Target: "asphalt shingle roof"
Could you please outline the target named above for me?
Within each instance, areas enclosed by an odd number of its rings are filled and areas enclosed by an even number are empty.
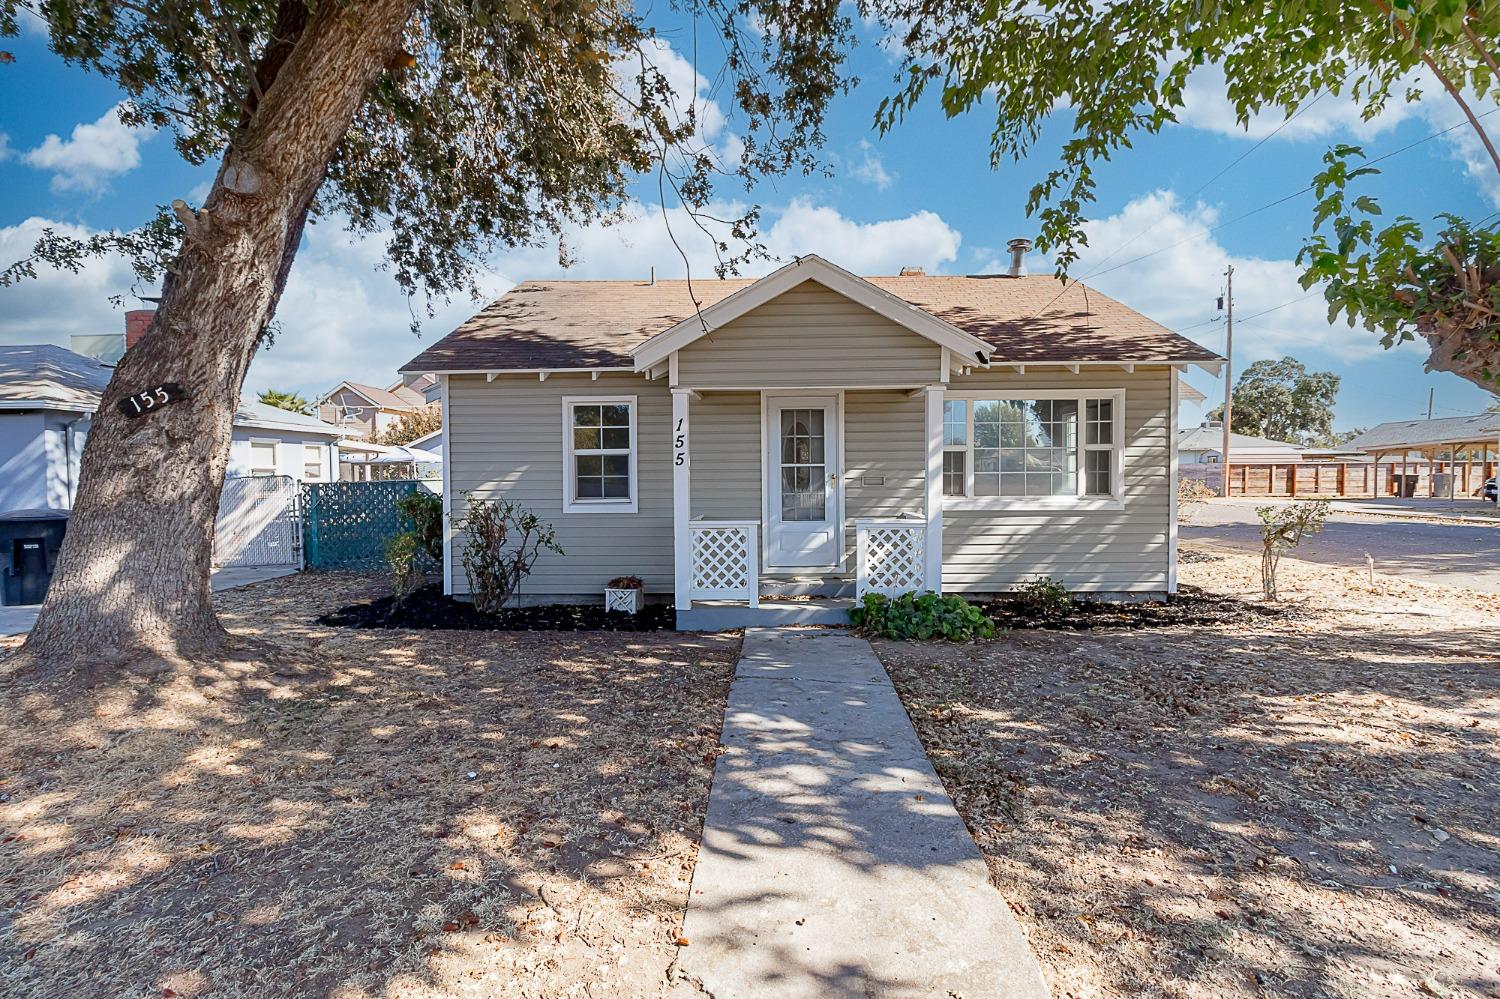
[[[1500,435],[1500,413],[1484,413],[1475,415],[1422,420],[1395,421],[1378,424],[1349,441],[1347,446],[1365,451],[1397,450],[1406,447],[1459,443],[1477,443],[1493,439]]]
[[[752,283],[754,279],[695,280],[690,289],[687,281],[524,281],[402,367],[403,371],[443,371],[559,368],[630,367],[630,350],[694,313],[693,296],[705,308]],[[869,276],[869,282],[991,344],[997,362],[1172,360],[1180,362],[1219,360],[1218,355],[1113,299],[1074,281],[1065,286],[1050,275],[919,276]]]

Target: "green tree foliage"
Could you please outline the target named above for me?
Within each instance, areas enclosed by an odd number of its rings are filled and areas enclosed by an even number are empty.
[[[260,392],[258,398],[261,403],[302,415],[312,415],[312,407],[308,400],[293,392],[286,392],[268,389]]]
[[[389,446],[399,446],[408,444],[433,432],[441,429],[443,424],[441,408],[433,404],[404,414],[387,430],[372,437],[374,443]]]
[[[1465,92],[1493,106],[1500,72],[1492,55],[1500,38],[1500,4],[1466,4],[1448,0],[1376,0],[1346,3],[1297,0],[1273,3],[1235,3],[1182,0],[1100,3],[1089,0],[995,0],[978,6],[963,0],[902,0],[874,6],[873,15],[893,33],[899,55],[898,91],[881,105],[877,119],[882,128],[893,127],[932,90],[950,117],[984,108],[992,110],[991,161],[996,166],[1029,153],[1057,108],[1072,116],[1072,135],[1061,145],[1059,165],[1031,189],[1027,209],[1039,218],[1039,248],[1053,252],[1064,275],[1088,242],[1082,228],[1096,193],[1096,166],[1175,121],[1185,106],[1185,86],[1192,72],[1210,64],[1224,69],[1227,97],[1242,123],[1263,112],[1291,115],[1325,92],[1355,101],[1363,118],[1375,117],[1392,100],[1418,100],[1423,94],[1409,83],[1418,68],[1433,74],[1500,170],[1500,160]],[[1323,283],[1331,311],[1382,333],[1387,344],[1423,334],[1433,349],[1429,365],[1489,386],[1491,373],[1500,370],[1500,299],[1493,288],[1500,271],[1495,231],[1446,216],[1443,230],[1431,235],[1408,219],[1376,233],[1366,218],[1379,208],[1363,195],[1355,203],[1321,202],[1314,226],[1329,233],[1309,243],[1307,284]],[[1321,179],[1319,197],[1362,174],[1344,165],[1348,150],[1338,156],[1338,175]]]
[[[1242,372],[1233,390],[1232,431],[1284,442],[1310,445],[1332,436],[1333,409],[1341,378],[1331,372],[1309,372],[1302,363],[1289,356],[1279,360],[1257,360]],[[1209,414],[1211,419],[1222,419],[1222,405]]]

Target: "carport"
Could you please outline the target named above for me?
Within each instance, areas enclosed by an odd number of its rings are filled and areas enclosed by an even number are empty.
[[[1424,420],[1396,421],[1379,424],[1354,438],[1347,445],[1371,455],[1376,463],[1389,459],[1401,461],[1403,479],[1415,474],[1420,482],[1425,461],[1425,490],[1419,487],[1415,494],[1452,499],[1474,494],[1488,477],[1495,474],[1494,457],[1500,454],[1500,413],[1482,413],[1475,415]]]

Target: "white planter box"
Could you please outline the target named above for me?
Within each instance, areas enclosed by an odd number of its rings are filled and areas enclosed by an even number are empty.
[[[605,612],[617,611],[632,614],[638,613],[643,604],[643,590],[636,588],[605,588]]]

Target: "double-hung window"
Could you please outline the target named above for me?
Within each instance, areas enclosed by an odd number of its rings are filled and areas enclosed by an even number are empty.
[[[564,449],[564,511],[577,513],[600,512],[637,512],[636,479],[636,398],[629,397],[572,397],[564,399],[563,427]]]
[[[943,492],[951,507],[1049,507],[1120,500],[1120,451],[1123,392],[1118,390],[1093,390],[1068,394],[974,393],[945,399],[943,427]]]
[[[322,478],[323,472],[323,457],[324,447],[320,445],[303,445],[304,478],[308,480],[317,480]]]

